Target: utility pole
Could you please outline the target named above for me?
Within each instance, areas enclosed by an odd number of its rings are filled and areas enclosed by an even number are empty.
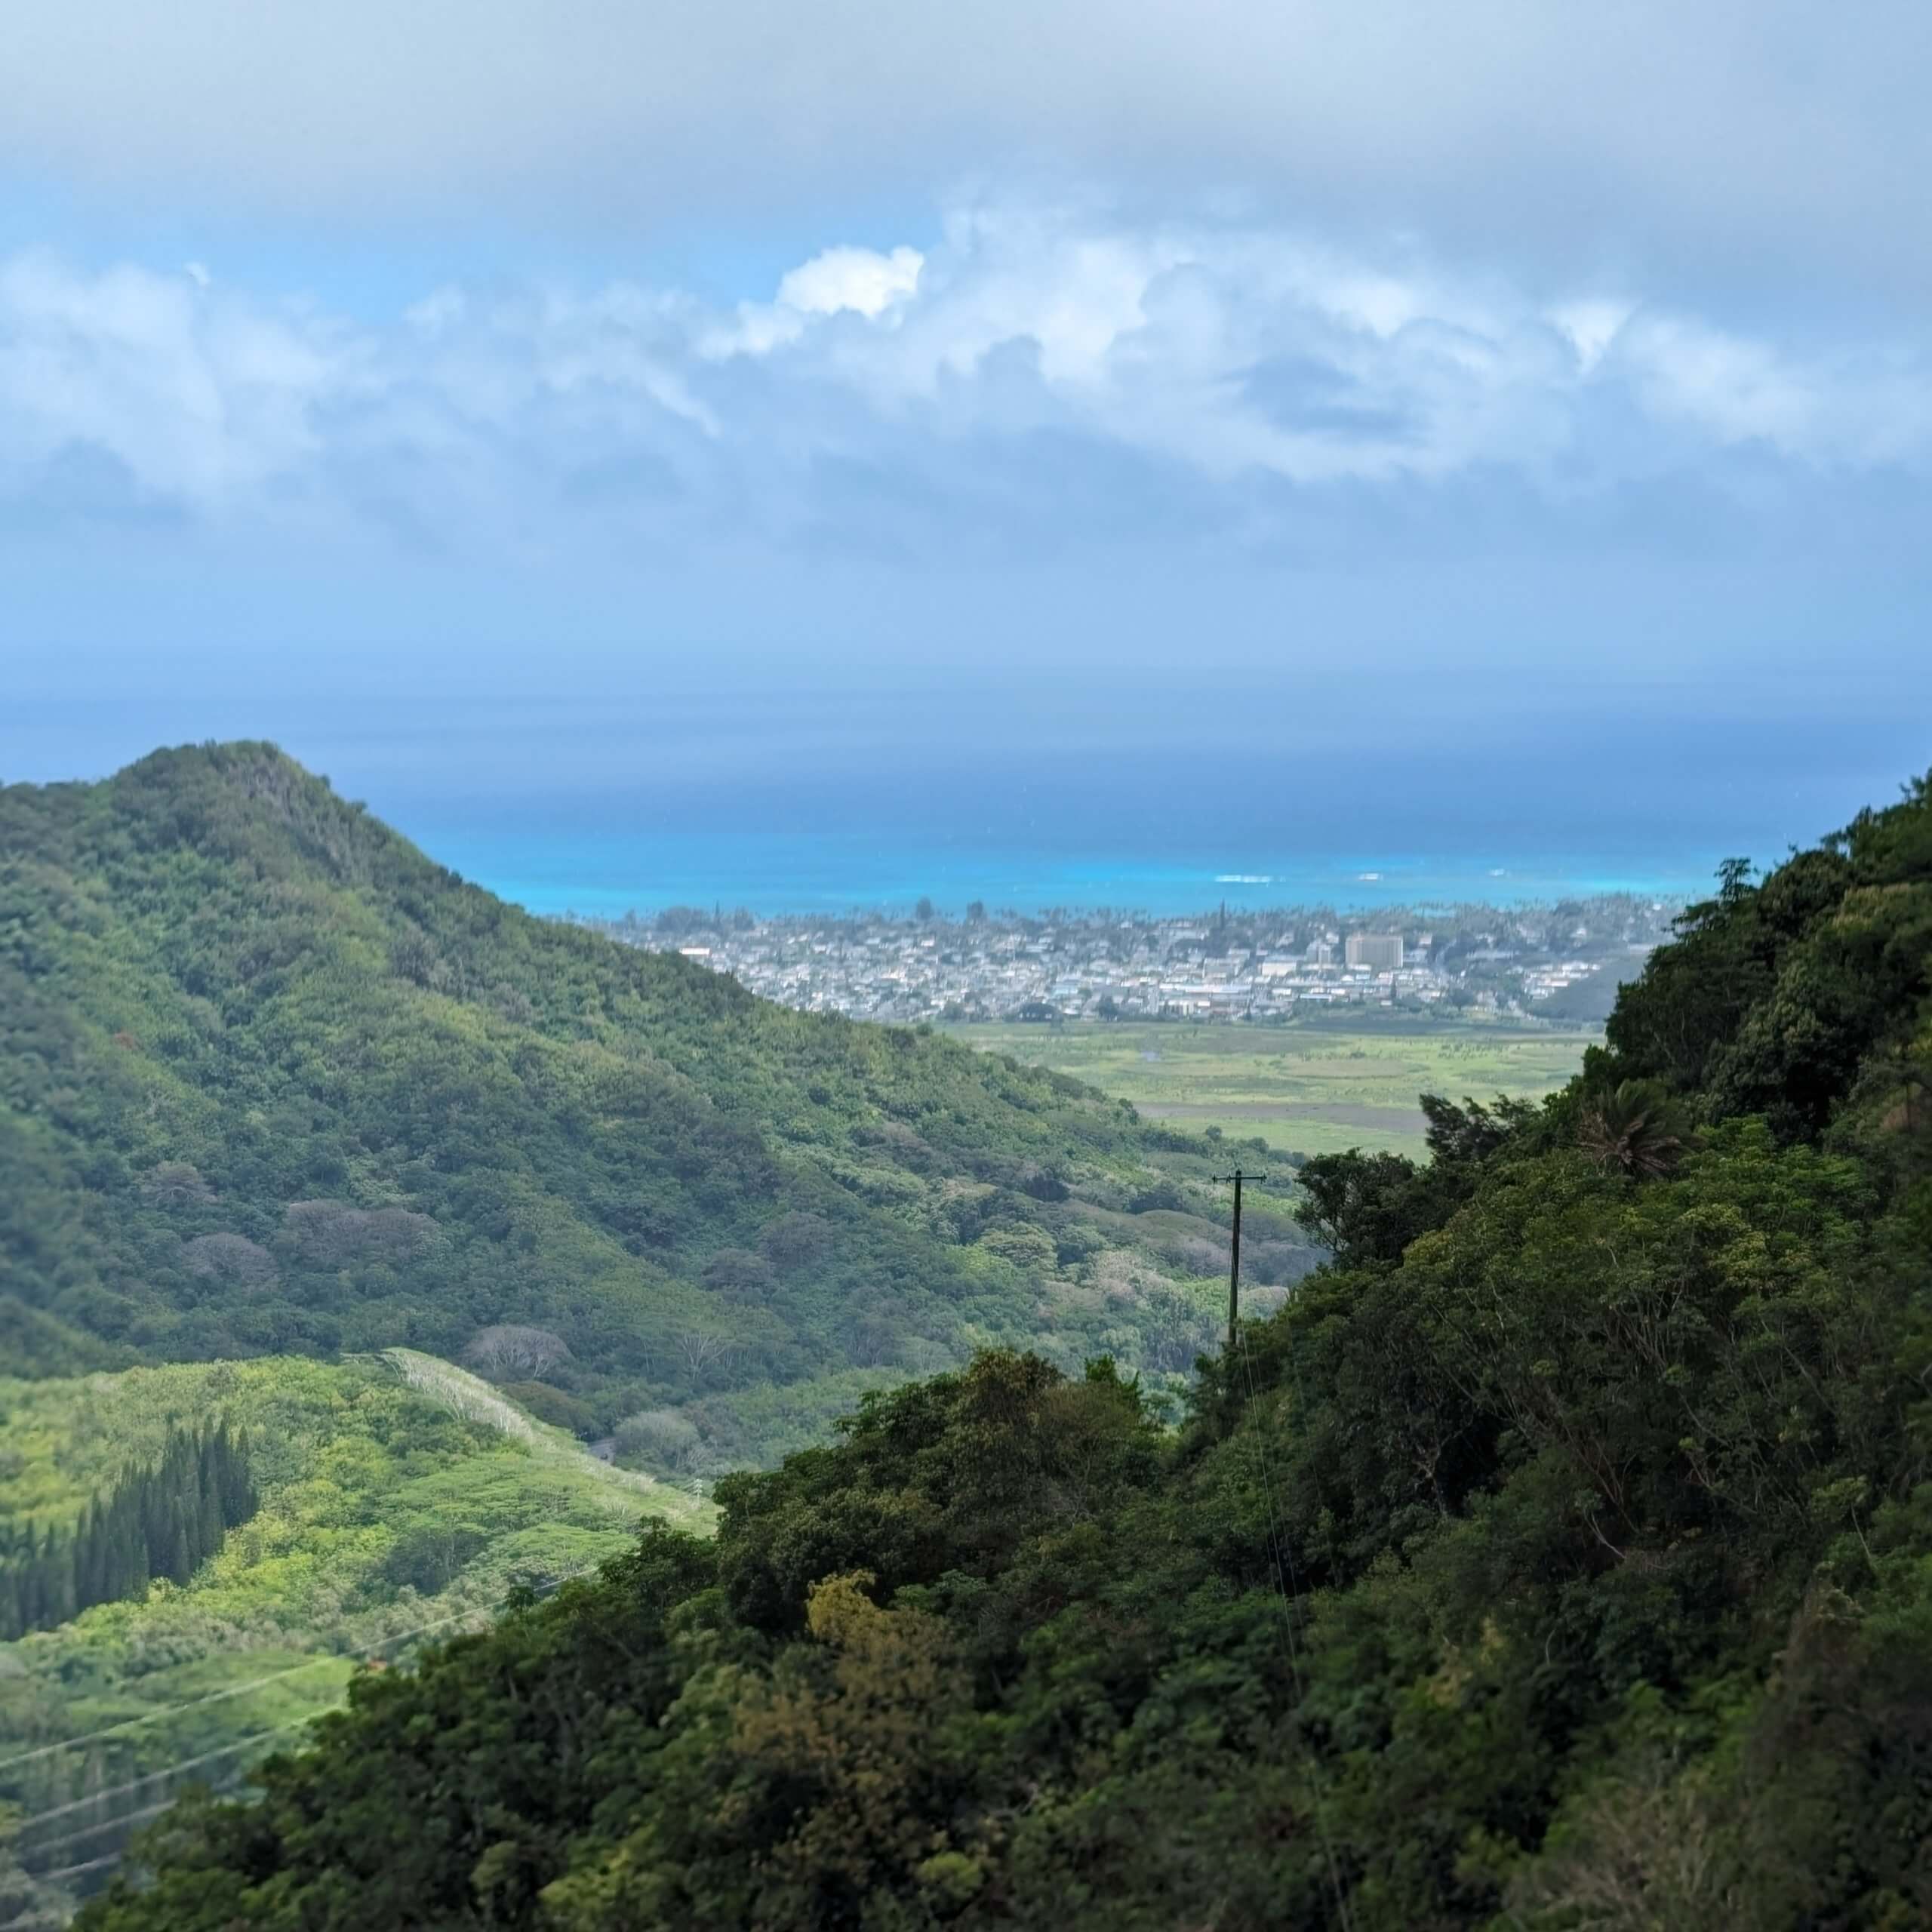
[[[1210,1177],[1217,1184],[1232,1183],[1234,1189],[1229,1284],[1229,1346],[1231,1353],[1237,1341],[1242,1192],[1244,1181],[1266,1182],[1266,1174],[1247,1174],[1238,1167],[1231,1174]]]

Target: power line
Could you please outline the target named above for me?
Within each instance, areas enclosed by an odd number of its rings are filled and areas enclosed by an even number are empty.
[[[118,1786],[108,1787],[14,1822],[14,1829],[23,1832],[39,1823],[82,1810],[246,1749],[250,1744],[297,1728],[339,1706],[326,1704],[285,1722],[248,1735],[244,1738],[180,1761]],[[45,1842],[25,1849],[37,1851],[48,1848]]]
[[[340,1706],[331,1705],[214,1750],[180,1761],[137,1779],[17,1821],[17,1830],[134,1789],[245,1749],[248,1746],[308,1723]],[[196,1699],[0,1762],[0,1770],[229,1697],[337,1658],[331,1654],[223,1691]],[[156,1803],[20,1850],[29,1857],[158,1815],[171,1807],[180,1794],[171,1793]],[[374,1641],[370,1649],[385,1648],[470,1619],[495,1614],[490,1607],[479,1605]],[[31,1875],[39,1883],[55,1883],[118,1863],[124,1854],[119,1850],[83,1863]],[[546,1581],[536,1592],[544,1597],[601,1567],[595,1561]]]
[[[58,1883],[94,1869],[118,1862],[121,1855],[117,1853],[38,1875],[36,1881],[43,1884]]]
[[[180,1713],[239,1696],[324,1664],[342,1660],[337,1654],[330,1653],[308,1660],[303,1663],[208,1695],[158,1709],[111,1726],[54,1743],[0,1761],[0,1774],[45,1758],[128,1732]]]
[[[40,1845],[18,1850],[16,1855],[23,1858],[99,1835],[118,1827],[131,1826],[165,1811],[175,1804],[179,1794],[171,1794],[150,1804],[115,1817],[94,1826],[55,1837]],[[45,1878],[47,1875],[31,1873],[28,1875]]]
[[[0,1774],[25,1764],[131,1730],[184,1712],[235,1697],[325,1664],[344,1660],[344,1654],[331,1652],[237,1685],[149,1712],[97,1730],[54,1743],[0,1761]],[[494,1614],[487,1606],[476,1606],[400,1632],[374,1638],[366,1648],[377,1651],[419,1637],[455,1623]],[[581,1569],[555,1580],[552,1589],[587,1573]]]

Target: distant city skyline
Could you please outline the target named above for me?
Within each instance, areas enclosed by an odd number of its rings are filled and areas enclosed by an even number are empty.
[[[1585,896],[1555,909],[1383,909],[1365,920],[1342,916],[1346,932],[1304,908],[1244,909],[1198,920],[1081,915],[1028,921],[981,913],[955,921],[921,912],[909,920],[797,917],[766,919],[693,907],[673,909],[656,919],[589,922],[626,944],[678,953],[761,995],[800,1009],[899,1023],[1051,1023],[1069,1020],[1203,1020],[1267,1026],[1327,1012],[1389,1010],[1445,1017],[1471,1014],[1574,1025],[1601,1020],[1618,987],[1670,934],[1678,907],[1622,897]],[[1404,930],[1417,941],[1405,958]]]

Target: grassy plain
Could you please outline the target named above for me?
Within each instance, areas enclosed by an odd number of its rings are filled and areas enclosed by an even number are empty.
[[[1260,1137],[1278,1150],[1316,1155],[1354,1146],[1417,1155],[1423,1150],[1424,1121],[1416,1100],[1423,1091],[1487,1100],[1497,1094],[1537,1097],[1556,1089],[1576,1072],[1586,1048],[1601,1038],[1598,1032],[1355,1015],[1313,1017],[1277,1028],[1225,1024],[1080,1022],[1058,1026],[1010,1023],[959,1027],[956,1036],[975,1047],[1067,1074],[1132,1103],[1144,1118],[1198,1129],[1218,1128],[1230,1137]]]

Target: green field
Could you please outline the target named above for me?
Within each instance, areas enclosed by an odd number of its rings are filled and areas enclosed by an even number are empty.
[[[1256,1029],[1227,1024],[1079,1022],[1056,1026],[1012,1023],[960,1027],[956,1036],[978,1048],[1070,1075],[1134,1104],[1145,1118],[1263,1140],[1281,1151],[1317,1154],[1355,1146],[1418,1155],[1423,1149],[1424,1121],[1416,1099],[1423,1091],[1487,1100],[1498,1094],[1537,1097],[1559,1087],[1577,1070],[1585,1048],[1601,1036],[1593,1031],[1513,1028],[1503,1025],[1377,1019],[1357,1014]]]

